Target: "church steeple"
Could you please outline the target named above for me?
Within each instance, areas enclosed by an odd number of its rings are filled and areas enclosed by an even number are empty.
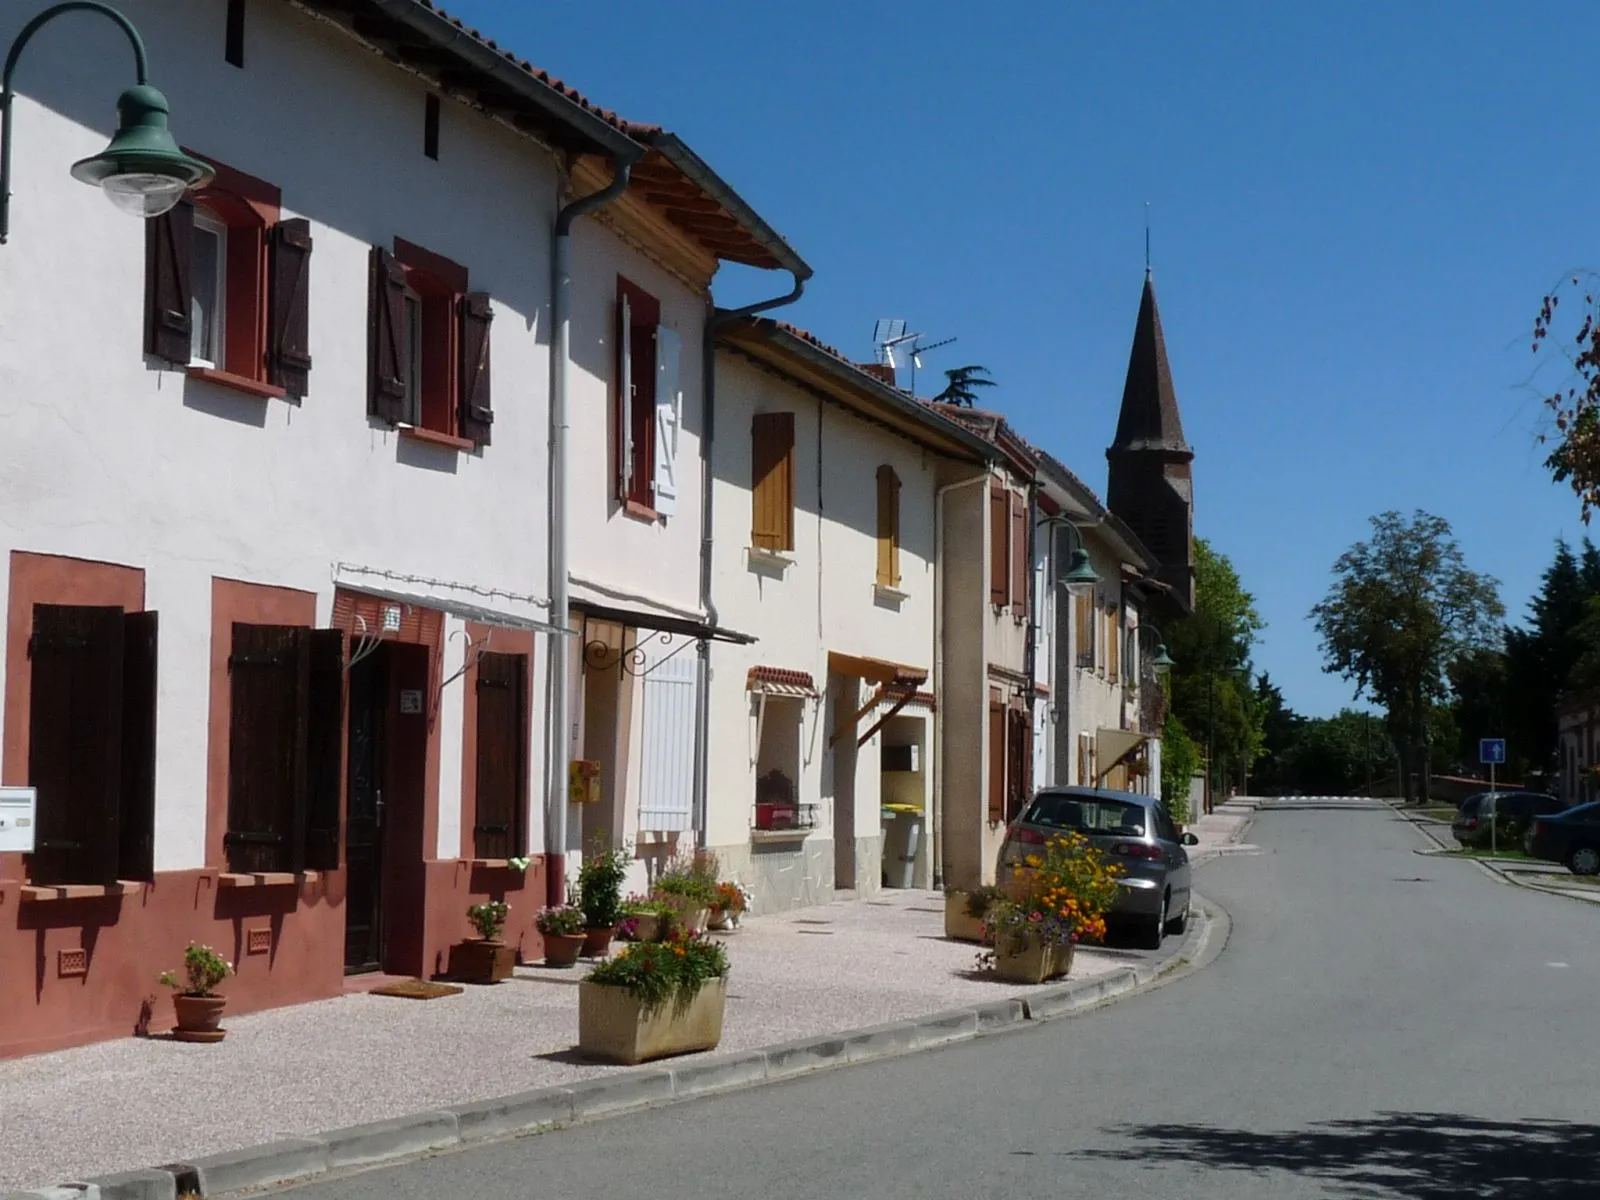
[[[1194,599],[1192,451],[1184,436],[1150,270],[1147,266],[1116,433],[1109,450],[1108,507],[1128,524],[1159,562],[1157,577],[1171,588],[1173,597],[1185,611],[1192,610]]]

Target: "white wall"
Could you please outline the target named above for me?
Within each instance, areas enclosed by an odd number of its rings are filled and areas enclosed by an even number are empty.
[[[147,365],[142,350],[145,227],[66,174],[73,160],[100,151],[112,130],[115,93],[133,79],[127,43],[110,22],[73,14],[51,25],[30,44],[17,75],[12,236],[0,259],[0,555],[14,548],[130,564],[147,570],[147,607],[161,611],[157,868],[196,866],[203,861],[211,575],[312,590],[326,621],[336,561],[527,596],[546,596],[547,303],[557,171],[548,153],[446,99],[437,163],[422,155],[423,84],[285,4],[250,6],[245,70],[223,62],[223,5],[192,0],[129,0],[124,6],[149,46],[152,78],[171,100],[174,132],[185,145],[282,188],[283,214],[312,220],[311,385],[302,405],[256,399]],[[399,235],[467,266],[473,287],[493,294],[494,445],[475,455],[406,443],[367,416],[367,249]],[[441,771],[446,810],[454,792],[459,830],[458,714]],[[1,44],[38,5],[0,12]],[[506,606],[475,592],[435,587],[434,592]],[[535,695],[542,695],[543,645],[535,658]],[[672,296],[670,312],[683,320],[690,306]],[[542,738],[536,729],[533,762],[542,760]],[[578,411],[595,403],[581,390]]]

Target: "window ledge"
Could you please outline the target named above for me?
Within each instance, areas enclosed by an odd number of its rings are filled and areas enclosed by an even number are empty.
[[[635,500],[628,499],[622,502],[622,510],[628,516],[642,521],[653,522],[659,520],[660,514],[651,506]]]
[[[898,605],[910,598],[910,593],[893,586],[879,583],[874,585],[874,598],[881,602]]]
[[[781,573],[796,563],[797,559],[788,553],[751,546],[748,550],[748,562],[752,569]]]
[[[751,841],[756,844],[781,843],[789,843],[802,841],[815,831],[809,828],[802,828],[773,830],[753,828],[750,833]]]
[[[187,371],[188,377],[204,380],[245,394],[264,399],[282,399],[288,394],[284,388],[218,369],[200,366],[188,366]]]
[[[122,895],[125,891],[139,887],[137,883],[121,881],[112,885],[23,885],[20,896],[23,902],[40,902],[61,901]]]
[[[294,886],[304,882],[313,882],[320,878],[320,873],[315,871],[299,872],[267,872],[243,873],[223,872],[218,875],[218,888],[231,888],[261,886]]]
[[[448,448],[465,452],[471,452],[476,448],[476,444],[470,440],[423,427],[408,425],[398,426],[400,436],[405,439]]]

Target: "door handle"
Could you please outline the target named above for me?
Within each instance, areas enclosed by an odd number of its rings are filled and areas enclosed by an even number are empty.
[[[375,789],[375,823],[377,827],[381,828],[383,823],[383,817],[385,804],[381,789]]]

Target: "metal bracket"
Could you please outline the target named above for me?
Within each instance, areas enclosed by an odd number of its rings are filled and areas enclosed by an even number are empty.
[[[462,627],[452,632],[446,642],[452,640],[459,635],[466,641],[466,647],[463,666],[439,683],[436,695],[441,696],[447,686],[476,666],[483,654],[487,652],[492,641],[493,629],[489,630],[481,640],[474,642]]]

